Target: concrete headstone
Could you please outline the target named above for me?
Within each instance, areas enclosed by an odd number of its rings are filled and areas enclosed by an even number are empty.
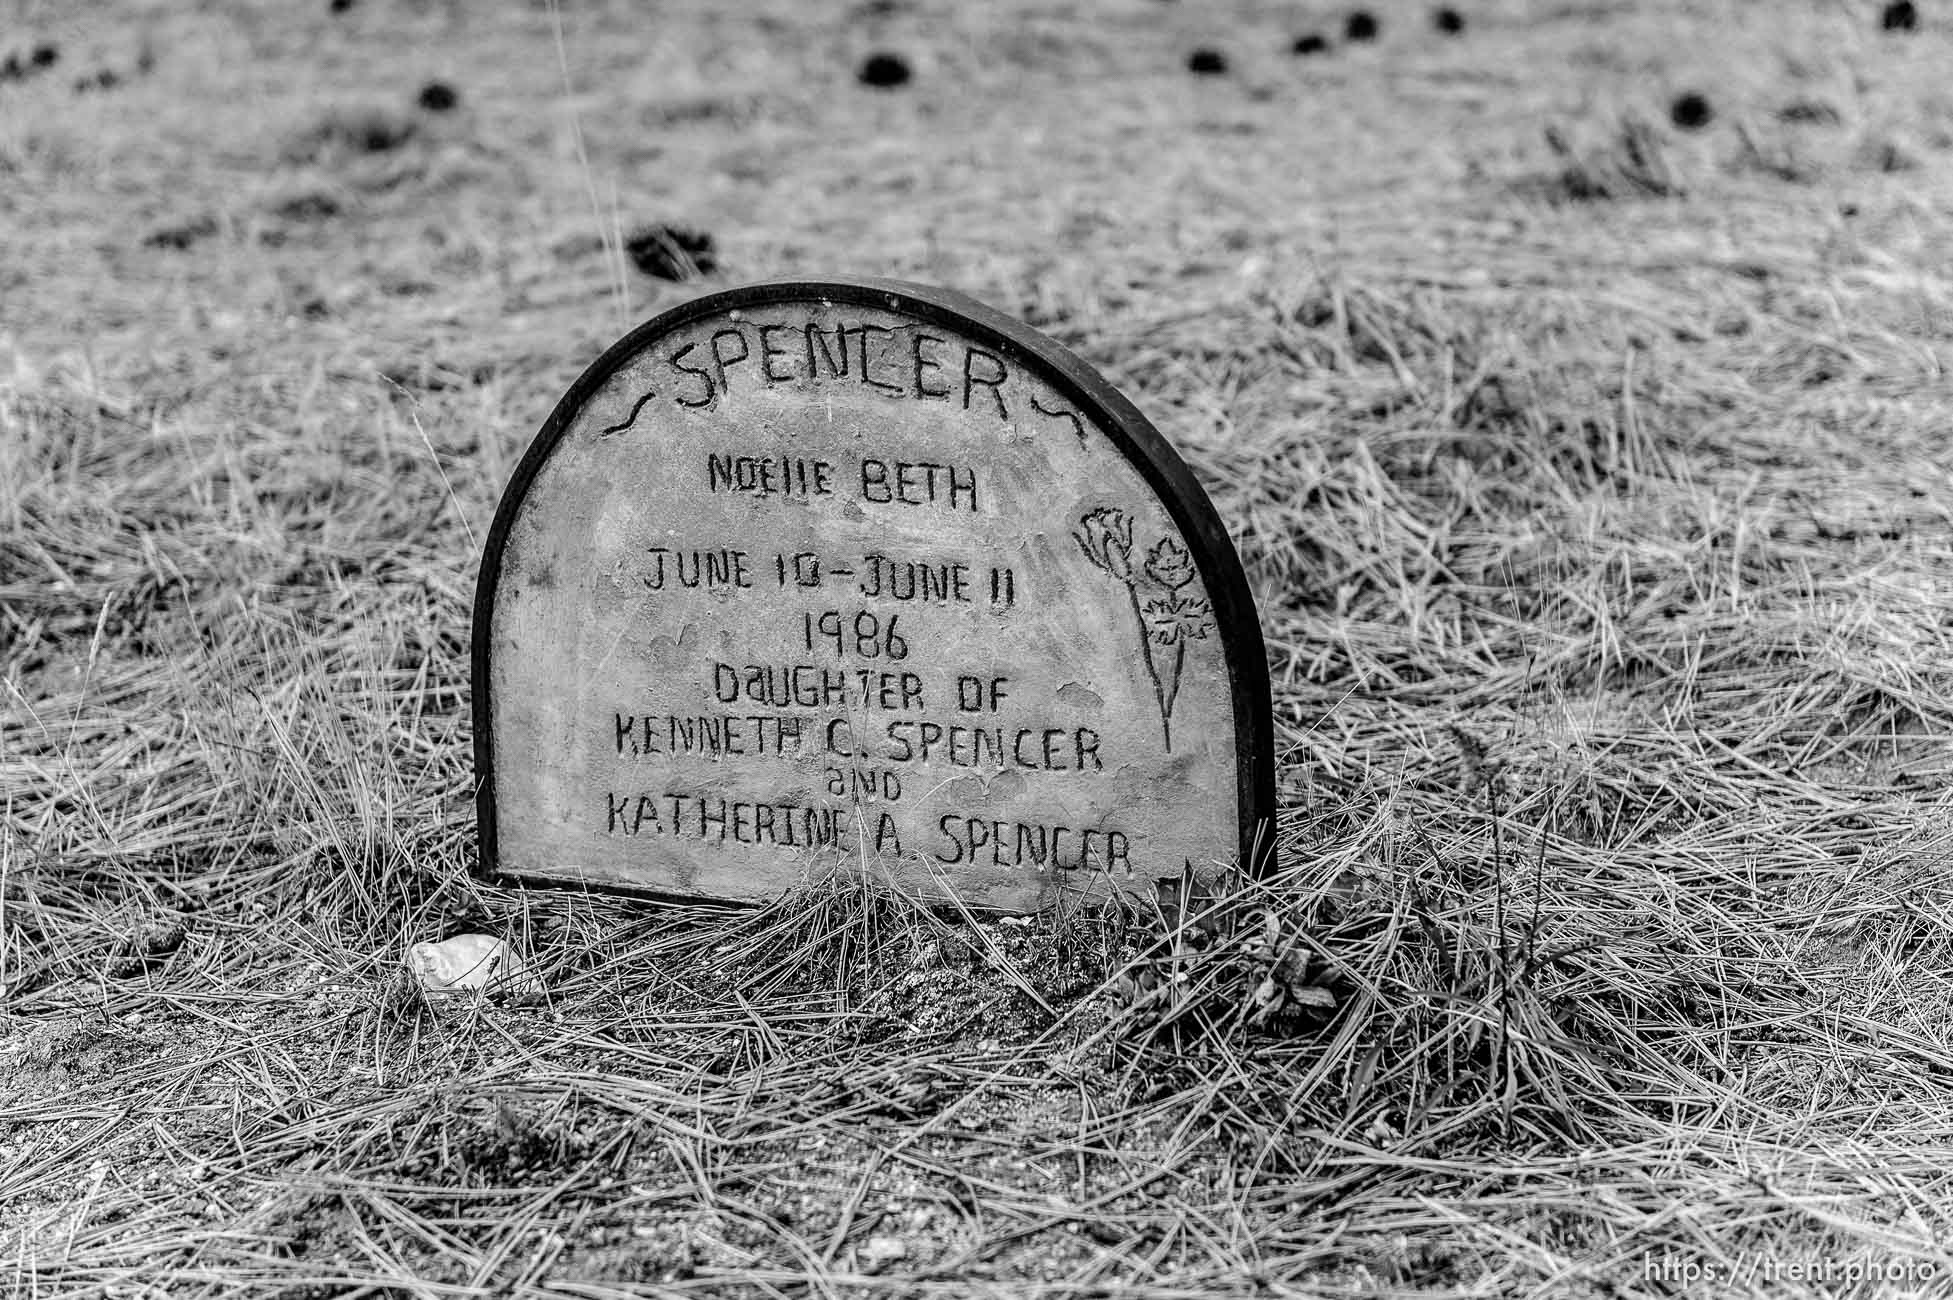
[[[1204,492],[1158,432],[1082,361],[1022,324],[949,292],[891,281],[760,284],[698,298],[636,329],[583,375],[538,434],[502,500],[483,560],[474,624],[474,702],[483,864],[515,878],[695,898],[759,900],[840,863],[872,868],[919,896],[991,910],[1032,910],[1064,892],[1145,894],[1183,872],[1266,860],[1273,806],[1272,739],[1264,645],[1238,559]]]

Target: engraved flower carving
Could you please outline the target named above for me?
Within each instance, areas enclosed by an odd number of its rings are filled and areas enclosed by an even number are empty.
[[[1191,582],[1196,572],[1192,554],[1172,536],[1163,539],[1148,552],[1145,568],[1147,575],[1162,585],[1177,590]]]
[[[1160,645],[1173,646],[1187,639],[1205,639],[1210,623],[1211,606],[1207,600],[1197,595],[1184,595],[1177,591],[1168,596],[1147,602],[1143,607],[1152,640]]]
[[[1115,507],[1105,507],[1093,511],[1081,518],[1072,535],[1088,560],[1106,573],[1130,587],[1134,580],[1132,560],[1132,522],[1125,512]]]
[[[1143,662],[1159,705],[1165,749],[1172,751],[1171,718],[1180,683],[1188,640],[1204,640],[1212,624],[1212,607],[1206,599],[1190,588],[1197,574],[1193,555],[1177,536],[1164,537],[1145,552],[1143,564],[1136,572],[1133,560],[1133,520],[1118,507],[1101,507],[1081,516],[1072,534],[1087,560],[1125,586]],[[1164,662],[1155,653],[1155,647],[1171,647],[1170,662]],[[1142,603],[1142,586],[1149,597]]]

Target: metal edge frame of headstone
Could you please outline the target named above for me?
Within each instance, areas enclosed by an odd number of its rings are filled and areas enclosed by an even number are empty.
[[[1084,360],[1024,323],[950,289],[894,280],[846,277],[822,280],[783,279],[753,283],[692,298],[631,329],[579,376],[542,425],[505,487],[484,546],[474,601],[471,641],[471,697],[478,836],[475,875],[482,880],[636,897],[690,905],[737,905],[737,900],[714,900],[643,887],[533,878],[498,869],[489,665],[490,627],[506,538],[533,482],[563,434],[592,395],[649,342],[693,321],[748,307],[807,300],[896,311],[966,334],[1032,371],[1092,418],[1155,492],[1192,548],[1216,616],[1234,709],[1239,865],[1251,877],[1272,871],[1276,865],[1272,695],[1258,613],[1234,544],[1205,491],[1180,456],[1139,410]]]

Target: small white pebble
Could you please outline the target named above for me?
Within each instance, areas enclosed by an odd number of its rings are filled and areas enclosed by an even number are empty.
[[[437,943],[417,943],[408,949],[405,962],[423,989],[436,994],[490,988],[499,991],[532,991],[537,983],[527,966],[507,943],[491,935],[465,934]]]

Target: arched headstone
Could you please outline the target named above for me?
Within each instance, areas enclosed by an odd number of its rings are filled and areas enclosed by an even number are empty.
[[[869,865],[921,897],[989,910],[1031,910],[1063,894],[1147,893],[1193,869],[1265,865],[1272,841],[1273,757],[1267,669],[1255,609],[1233,546],[1192,473],[1137,410],[1080,360],[1030,328],[952,292],[890,281],[764,283],[697,298],[635,329],[579,378],[538,434],[506,490],[486,545],[475,607],[473,695],[482,863],[516,878],[688,898],[760,900],[835,864]]]

